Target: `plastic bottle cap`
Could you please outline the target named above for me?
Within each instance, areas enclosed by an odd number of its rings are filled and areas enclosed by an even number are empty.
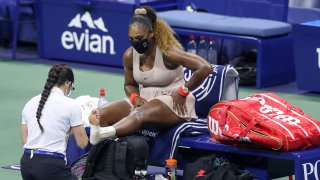
[[[100,90],[100,96],[105,96],[105,90],[106,89],[102,88]]]
[[[177,165],[177,160],[176,160],[172,158],[166,160],[166,165]]]
[[[195,36],[194,35],[190,35],[190,40],[195,40]]]
[[[205,40],[205,36],[200,36],[200,40]]]
[[[214,37],[210,37],[210,41],[214,41],[216,39]]]

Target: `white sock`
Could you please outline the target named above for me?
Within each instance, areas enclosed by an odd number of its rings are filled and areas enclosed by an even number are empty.
[[[95,126],[97,125],[91,125],[90,128],[90,134],[98,135],[100,131],[100,126],[99,125]]]
[[[116,133],[116,131],[114,127],[112,126],[104,127],[94,126],[92,125],[91,127],[93,131],[90,132],[90,142],[92,145],[96,145],[97,144],[103,140],[107,138],[114,137]]]
[[[100,127],[100,131],[99,133],[100,137],[104,139],[107,138],[114,137],[116,134],[116,130],[113,126],[109,126],[107,127]]]
[[[90,143],[93,145],[97,145],[95,144],[99,143],[99,137],[100,127],[95,125],[91,125],[90,128]]]
[[[99,135],[90,134],[90,143],[93,145],[95,145],[99,143],[100,141]]]

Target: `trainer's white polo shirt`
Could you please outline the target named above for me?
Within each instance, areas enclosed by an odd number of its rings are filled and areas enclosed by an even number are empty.
[[[68,139],[68,135],[70,128],[75,126],[82,125],[82,114],[80,106],[72,98],[66,97],[61,89],[57,87],[53,87],[49,96],[46,102],[42,111],[42,115],[40,121],[44,129],[43,135],[37,123],[36,114],[37,110],[41,96],[41,95],[36,96],[31,99],[25,106],[22,112],[22,124],[27,124],[28,134],[27,141],[23,148],[28,149],[34,149],[60,153],[65,155],[67,146]]]

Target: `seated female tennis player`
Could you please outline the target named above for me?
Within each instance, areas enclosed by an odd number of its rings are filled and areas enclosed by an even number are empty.
[[[148,6],[144,6],[135,10],[135,13],[130,21],[128,34],[131,45],[124,53],[123,58],[123,62],[125,73],[125,79],[124,90],[129,98],[124,100],[110,103],[98,109],[93,110],[88,119],[92,125],[91,130],[90,143],[95,144],[107,137],[129,135],[134,133],[142,126],[157,128],[162,129],[171,127],[178,123],[185,121],[191,121],[197,118],[195,111],[195,98],[190,92],[203,82],[208,75],[212,72],[212,67],[207,61],[196,55],[184,51],[181,44],[175,39],[173,31],[167,23],[157,17],[156,12]],[[183,66],[194,71],[190,81],[184,82],[184,77]]]

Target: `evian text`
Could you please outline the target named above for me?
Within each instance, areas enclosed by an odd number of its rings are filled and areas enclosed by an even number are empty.
[[[101,53],[106,54],[108,49],[111,55],[117,54],[116,53],[114,49],[114,41],[112,37],[108,35],[90,34],[89,30],[85,28],[85,32],[78,34],[77,32],[65,31],[62,34],[61,39],[61,43],[64,48],[70,50],[75,48],[77,51],[83,50],[87,52],[97,53]]]

